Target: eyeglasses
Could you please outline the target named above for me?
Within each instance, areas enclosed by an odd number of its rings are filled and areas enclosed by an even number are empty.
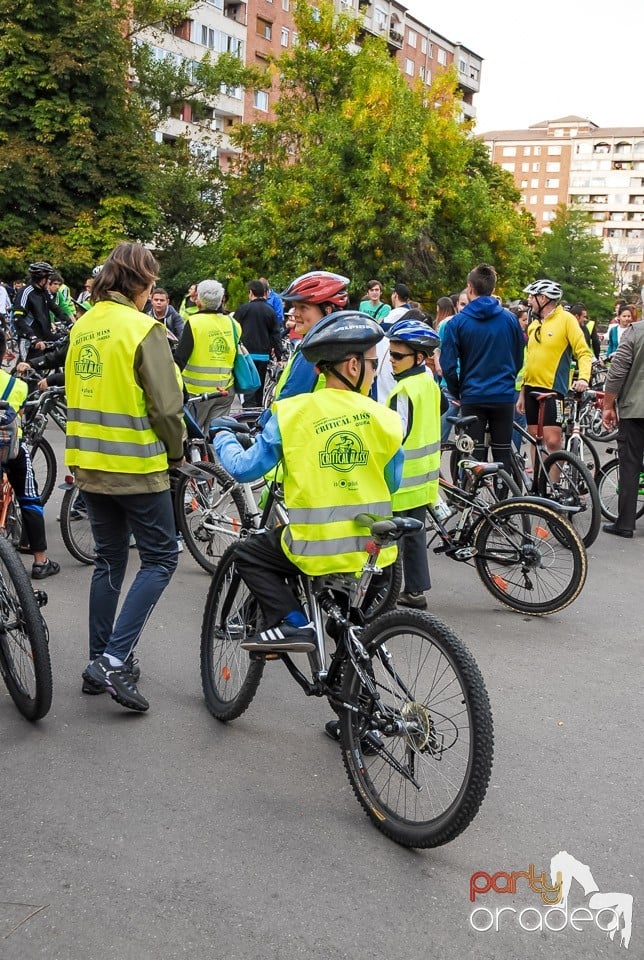
[[[376,372],[377,371],[379,362],[377,358],[364,357],[365,362],[366,362],[370,363],[374,372]]]
[[[413,353],[402,353],[390,350],[389,351],[390,358],[396,361],[400,361],[406,357],[413,357],[416,355]]]

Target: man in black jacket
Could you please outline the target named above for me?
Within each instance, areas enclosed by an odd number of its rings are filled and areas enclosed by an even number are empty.
[[[253,280],[248,284],[249,301],[238,308],[234,315],[242,329],[241,341],[248,351],[254,362],[260,376],[261,386],[256,392],[244,395],[244,407],[261,406],[265,376],[272,351],[278,361],[282,358],[281,333],[279,322],[276,313],[266,300],[266,291],[263,282],[259,280]]]
[[[18,294],[14,303],[14,322],[20,342],[20,355],[22,360],[28,360],[47,348],[46,342],[55,339],[50,314],[66,326],[69,319],[67,315],[56,303],[48,288],[48,282],[53,272],[52,266],[44,261],[30,264],[28,274],[29,282]]]

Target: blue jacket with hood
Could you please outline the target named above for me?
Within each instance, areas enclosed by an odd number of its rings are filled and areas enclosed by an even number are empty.
[[[515,315],[501,306],[493,296],[481,296],[474,299],[446,324],[441,349],[440,361],[448,391],[464,404],[509,403],[515,400],[517,375],[523,364],[525,340],[521,327]]]

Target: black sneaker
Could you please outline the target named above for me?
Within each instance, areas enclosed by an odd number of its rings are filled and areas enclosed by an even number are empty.
[[[56,562],[48,558],[48,559],[41,563],[34,562],[32,567],[31,578],[39,580],[44,579],[57,574],[60,572],[60,565]]]
[[[398,598],[398,604],[404,606],[417,609],[427,609],[427,601],[425,595],[421,592],[417,593],[401,592]]]
[[[106,689],[105,686],[88,677],[86,678],[84,672],[81,693],[89,695],[96,695],[104,693]],[[127,668],[133,683],[137,684],[140,678],[141,672],[138,659],[131,654],[125,662],[125,667]]]
[[[283,621],[274,627],[267,629],[244,641],[240,645],[243,649],[256,652],[311,652],[315,650],[315,626],[310,622],[299,627],[295,627]]]
[[[113,668],[106,656],[100,656],[88,665],[83,674],[83,680],[89,680],[102,687],[119,703],[126,708],[141,712],[148,711],[149,703],[138,690],[126,665]]]

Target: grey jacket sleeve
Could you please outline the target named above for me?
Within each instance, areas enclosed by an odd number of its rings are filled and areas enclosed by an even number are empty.
[[[635,335],[630,325],[623,333],[617,350],[613,355],[605,385],[605,391],[619,396],[632,366],[634,355],[634,345]]]
[[[148,407],[148,415],[152,428],[166,447],[169,461],[180,461],[183,457],[183,438],[184,430],[183,397],[178,377],[178,372],[171,354],[163,325],[155,323],[140,345],[136,355],[134,368],[137,381],[145,394]]]

